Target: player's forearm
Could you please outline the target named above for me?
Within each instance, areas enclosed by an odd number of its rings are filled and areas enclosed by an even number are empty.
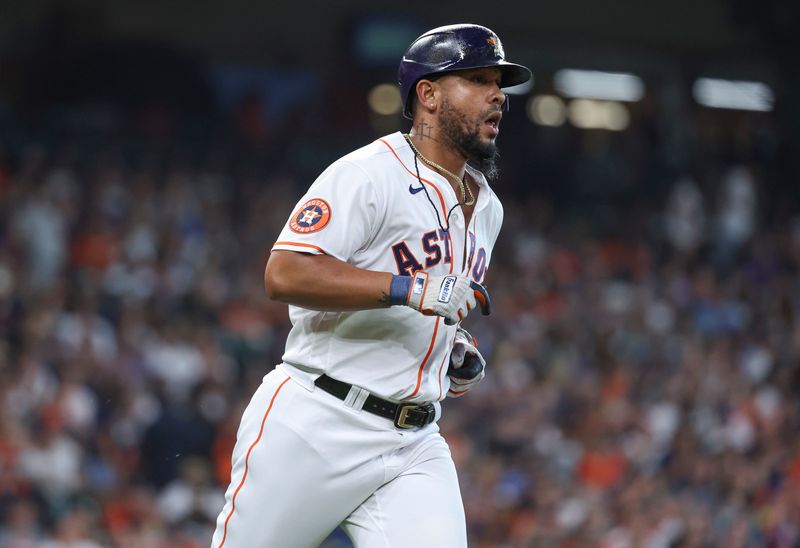
[[[264,279],[267,295],[270,299],[315,310],[331,310],[340,311],[382,308],[389,306],[388,294],[393,274],[386,272],[378,272],[361,269],[327,255],[316,255],[287,251],[276,250],[271,254],[265,270]]]

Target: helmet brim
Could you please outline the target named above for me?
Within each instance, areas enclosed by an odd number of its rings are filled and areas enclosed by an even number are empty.
[[[532,72],[526,67],[514,63],[502,62],[500,64],[494,65],[501,69],[501,88],[505,88],[515,86],[529,81],[532,77]]]
[[[494,63],[470,67],[460,67],[441,71],[423,75],[416,80],[413,87],[421,80],[431,77],[438,77],[454,73],[481,68],[499,68],[501,72],[500,88],[506,88],[518,85],[527,82],[532,78],[532,74],[531,70],[524,66],[517,64],[504,61]],[[413,119],[413,115],[411,111],[412,96],[410,93],[404,106],[403,104],[403,116],[408,119]]]
[[[426,74],[418,78],[414,85],[420,80],[432,77],[437,77],[449,74],[483,68],[499,68],[501,72],[500,88],[505,88],[518,85],[526,82],[532,78],[532,72],[528,68],[518,64],[502,61],[490,64],[465,67],[456,67]]]

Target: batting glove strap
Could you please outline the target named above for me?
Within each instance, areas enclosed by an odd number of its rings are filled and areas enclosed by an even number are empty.
[[[390,286],[389,299],[390,305],[408,305],[412,284],[412,277],[408,276],[403,276],[393,275]]]

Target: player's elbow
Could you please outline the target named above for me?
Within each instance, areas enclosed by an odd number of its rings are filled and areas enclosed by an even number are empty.
[[[267,298],[274,301],[285,302],[288,296],[289,291],[288,282],[289,277],[286,273],[286,268],[283,268],[279,260],[274,260],[275,254],[273,253],[267,262],[267,266],[264,270],[264,288],[267,293]]]
[[[293,294],[294,282],[297,277],[293,275],[289,258],[283,252],[277,251],[271,254],[266,266],[264,274],[264,284],[267,297],[271,300],[282,302],[289,302]]]
[[[264,283],[267,297],[271,300],[282,302],[288,302],[290,293],[286,278],[278,274],[276,274],[275,269],[268,266],[265,270]]]

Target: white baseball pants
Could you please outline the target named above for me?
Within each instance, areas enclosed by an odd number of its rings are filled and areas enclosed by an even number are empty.
[[[435,422],[419,430],[399,430],[389,420],[364,411],[354,410],[332,395],[290,377],[277,368],[266,376],[243,413],[232,458],[232,477],[213,537],[212,548],[315,548],[340,524],[357,548],[465,548],[467,544],[464,512],[456,473],[449,449]]]

